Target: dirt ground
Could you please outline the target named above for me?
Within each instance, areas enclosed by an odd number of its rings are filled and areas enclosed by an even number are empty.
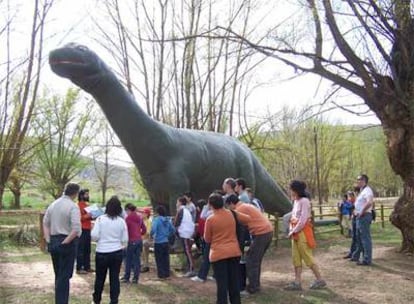
[[[316,296],[307,288],[313,279],[310,270],[305,269],[303,276],[305,289],[300,296],[308,300],[302,302],[294,301],[278,301],[277,303],[350,303],[354,304],[371,303],[414,303],[414,258],[396,253],[396,248],[387,246],[375,246],[374,251],[374,265],[370,267],[358,266],[351,262],[342,258],[346,250],[345,246],[335,245],[325,249],[318,249],[315,254],[323,275],[328,284],[329,295],[322,296],[322,299],[312,300]],[[0,263],[0,287],[29,288],[33,294],[48,292],[53,292],[54,281],[52,265],[50,259],[44,259],[39,261],[4,263]],[[278,295],[288,297],[283,289],[284,285],[293,278],[289,248],[273,249],[267,254],[262,267],[262,290],[269,294],[271,299]],[[197,283],[177,275],[166,282],[174,290],[178,290],[184,286],[192,292],[188,296],[197,299],[197,296],[208,298],[213,303],[215,296],[215,283],[210,281],[203,283]],[[81,275],[74,274],[71,283],[71,296],[77,296],[82,295],[80,303],[90,303],[94,277],[93,274]],[[156,279],[154,268],[149,273],[141,274],[140,285],[134,287],[123,285],[121,292],[139,293],[139,289],[153,288],[156,294],[157,284],[166,284]],[[159,296],[153,301],[144,301],[148,303],[179,303],[181,300],[169,301],[163,301]],[[253,298],[242,301],[248,303],[266,303],[261,301],[256,302]],[[3,257],[7,253],[0,253]],[[196,299],[190,303],[197,303]],[[271,300],[267,303],[277,302]],[[139,301],[133,303],[145,303]]]

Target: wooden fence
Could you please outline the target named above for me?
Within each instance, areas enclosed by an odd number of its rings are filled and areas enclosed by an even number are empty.
[[[339,233],[344,234],[343,228],[340,224],[340,215],[336,206],[325,204],[327,205],[316,205],[312,206],[312,220],[314,223],[315,234],[326,233],[338,231]],[[46,245],[43,236],[42,222],[44,211],[34,210],[2,210],[0,213],[0,217],[3,216],[39,215],[40,239],[39,247],[44,251]],[[268,218],[272,222],[274,230],[273,237],[273,243],[276,247],[279,240],[285,237],[282,227],[283,218],[276,213],[272,214],[267,214]],[[385,205],[381,203],[380,208],[376,208],[376,217],[375,224],[380,224],[383,229],[387,221],[388,223],[389,216],[393,207]],[[323,227],[328,227],[328,226],[332,228],[320,228]]]
[[[317,205],[312,207],[312,220],[314,224],[314,231],[316,235],[322,233],[328,233],[337,231],[342,234],[344,234],[343,228],[341,225],[341,217],[337,207],[330,205]],[[286,237],[281,229],[280,229],[283,225],[283,218],[276,213],[274,214],[268,214],[268,219],[272,222],[274,230],[273,237],[273,243],[276,247],[279,239]],[[381,228],[385,228],[385,223],[389,221],[389,216],[393,208],[393,207],[380,204],[379,208],[375,208],[376,214],[376,218],[373,224],[381,224]],[[326,226],[333,227],[330,229],[323,229],[320,227],[328,227]]]

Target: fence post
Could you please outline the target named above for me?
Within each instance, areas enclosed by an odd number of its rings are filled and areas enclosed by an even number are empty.
[[[381,224],[382,228],[385,228],[385,224],[384,211],[384,206],[385,205],[381,204],[381,212],[380,210],[381,214]]]
[[[42,212],[39,214],[39,218],[40,234],[39,245],[40,249],[42,252],[46,252],[46,242],[44,238],[43,228],[43,224],[44,212]]]
[[[274,213],[274,217],[273,238],[273,243],[276,248],[278,243],[279,229],[279,215],[276,211],[276,213]]]

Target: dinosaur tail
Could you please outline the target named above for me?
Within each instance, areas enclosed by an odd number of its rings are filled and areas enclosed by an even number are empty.
[[[291,201],[284,190],[276,183],[272,177],[260,163],[255,159],[254,164],[255,169],[256,181],[255,196],[259,198],[263,204],[265,211],[269,213],[273,213],[277,212],[281,216],[291,211],[292,207]]]

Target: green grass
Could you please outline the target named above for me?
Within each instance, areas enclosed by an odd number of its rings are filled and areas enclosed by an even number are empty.
[[[127,304],[138,303],[147,304],[173,304],[177,303],[188,304],[206,304],[215,302],[215,292],[208,294],[204,293],[198,294],[192,289],[194,285],[183,283],[185,281],[172,278],[171,280],[162,282],[152,281],[147,281],[143,284],[126,286],[122,284],[120,299],[120,303]],[[308,289],[300,293],[296,292],[289,292],[284,290],[281,282],[267,288],[253,297],[241,300],[247,304],[280,304],[284,303],[295,304],[322,304],[326,303],[347,304],[349,300],[336,293],[333,288],[313,291]],[[16,304],[23,303],[39,304],[54,303],[53,290],[43,290],[31,288],[18,288],[7,284],[4,279],[0,285],[0,303]],[[5,255],[0,255],[0,263],[10,262],[22,264],[39,261],[46,261],[50,259],[49,255],[42,253],[35,247],[19,247],[12,244],[0,243],[0,251],[9,253]],[[401,241],[399,231],[387,222],[384,229],[378,224],[372,224],[372,235],[375,244],[392,245],[397,244]],[[343,247],[345,238],[337,232],[327,232],[316,236],[318,240],[318,248]],[[71,303],[79,304],[90,303],[93,280],[93,276],[87,277],[89,288],[82,294],[71,296]],[[279,242],[279,247],[286,248],[290,247],[290,241],[282,238]],[[109,302],[108,289],[108,281],[103,296],[103,303]],[[277,255],[272,255],[268,253],[265,259],[277,258]],[[285,249],[280,252],[289,252]],[[180,261],[176,260],[172,264]]]
[[[10,303],[17,304],[23,303],[42,304],[47,304],[54,303],[54,295],[53,290],[43,291],[42,293],[34,292],[29,288],[18,288],[6,287],[0,286],[0,304],[12,304]],[[77,296],[71,296],[70,301],[71,304],[84,304],[90,302],[85,302],[85,300]]]
[[[177,303],[190,304],[205,304],[212,303],[215,297],[214,292],[210,294],[198,294],[192,288],[193,284],[184,284],[182,280],[173,279],[163,282],[147,281],[143,284],[127,287],[123,285],[120,297],[120,303],[127,304],[133,303],[164,304],[173,304]],[[279,285],[269,286],[253,297],[241,300],[246,304],[280,304],[284,303],[295,304],[322,304],[326,303],[347,304],[349,300],[336,293],[334,288],[312,291],[307,289],[301,293],[284,291],[281,281]],[[2,279],[0,286],[0,303],[16,304],[23,303],[39,304],[54,303],[53,290],[34,289],[29,286],[25,288],[17,288],[6,284],[8,279]],[[18,246],[10,241],[0,239],[0,263],[15,263],[27,263],[50,260],[50,256],[41,252],[37,247],[26,247]],[[401,241],[400,232],[388,222],[383,229],[380,223],[372,224],[372,234],[374,245],[382,245],[397,246]],[[344,247],[344,242],[350,242],[340,234],[338,229],[333,232],[334,227],[317,227],[327,230],[323,233],[317,233],[318,250],[328,249],[332,247]],[[266,259],[278,258],[282,252],[289,252],[290,240],[280,239],[278,243],[278,248],[271,248],[266,255]],[[88,278],[90,293],[71,296],[71,303],[90,303],[93,277]],[[102,303],[109,303],[108,288],[106,284]],[[180,256],[172,256],[172,266],[180,263]]]

